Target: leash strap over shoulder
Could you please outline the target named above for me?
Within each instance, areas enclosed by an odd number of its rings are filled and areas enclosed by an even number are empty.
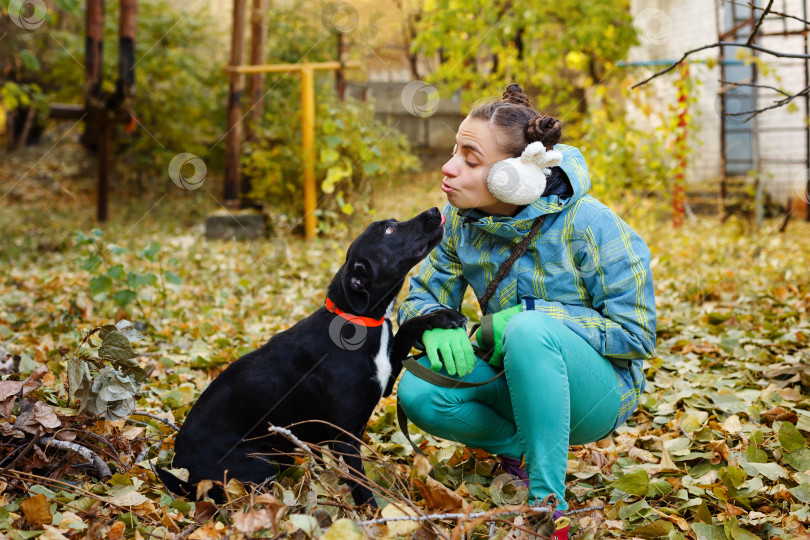
[[[535,218],[530,230],[514,247],[508,258],[502,263],[492,281],[488,284],[487,288],[482,296],[478,298],[479,305],[484,315],[487,313],[487,304],[496,290],[499,283],[509,272],[514,262],[524,254],[533,238],[537,235],[545,219],[545,215]]]

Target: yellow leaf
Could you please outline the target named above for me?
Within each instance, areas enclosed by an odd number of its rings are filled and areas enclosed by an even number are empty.
[[[39,536],[39,539],[48,540],[68,540],[68,537],[61,533],[69,531],[56,528],[50,525],[44,525],[43,527],[45,531],[42,535]]]
[[[134,490],[133,490],[126,493],[110,498],[109,501],[114,504],[127,507],[132,506],[137,506],[149,501],[144,495]]]
[[[320,538],[323,540],[364,540],[365,536],[359,526],[349,519],[347,518],[341,518],[334,523]]]
[[[419,523],[412,520],[405,520],[401,521],[389,521],[387,524],[388,531],[393,536],[399,536],[408,537],[419,528]],[[415,517],[418,514],[410,508],[406,507],[399,507],[392,503],[385,507],[381,512],[381,516],[385,518],[391,518],[409,516]]]
[[[721,424],[728,434],[737,434],[741,432],[742,428],[740,420],[738,415],[732,415]]]
[[[52,524],[52,516],[49,507],[50,504],[46,496],[42,494],[38,494],[22,501],[20,506],[25,516],[27,522],[37,527],[46,524]]]

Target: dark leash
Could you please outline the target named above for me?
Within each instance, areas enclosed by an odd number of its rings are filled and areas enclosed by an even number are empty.
[[[487,314],[487,304],[496,290],[499,283],[509,272],[514,262],[524,254],[533,238],[537,235],[543,223],[545,216],[541,216],[535,219],[529,232],[513,247],[509,257],[501,265],[482,296],[477,299],[483,315],[480,324],[474,324],[469,333],[471,338],[480,326],[482,343],[494,343],[494,333],[493,316]],[[421,353],[415,357],[411,356],[404,359],[401,364],[414,375],[425,381],[437,386],[447,388],[473,388],[482,386],[490,383],[504,375],[503,369],[493,377],[483,382],[467,382],[440,374],[421,364],[418,359],[425,357],[426,353]],[[407,415],[397,400],[397,416],[400,429],[404,436],[416,453],[424,455],[420,448],[410,438]],[[486,350],[474,345],[473,349],[475,356],[487,362],[495,350]]]

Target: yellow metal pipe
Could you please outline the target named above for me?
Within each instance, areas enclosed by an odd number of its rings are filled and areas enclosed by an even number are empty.
[[[252,65],[230,66],[226,68],[229,71],[246,74],[283,72],[298,71],[304,69],[322,70],[353,69],[362,67],[359,61],[348,61],[343,63],[334,61],[326,62],[300,64],[274,64]]]
[[[317,208],[316,192],[315,165],[315,106],[314,83],[314,69],[311,63],[300,68],[301,88],[302,132],[302,141],[304,172],[304,212],[305,238],[310,241],[316,237],[316,219],[315,212]]]

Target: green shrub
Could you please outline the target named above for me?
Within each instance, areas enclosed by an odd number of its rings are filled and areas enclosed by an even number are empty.
[[[321,227],[326,228],[353,214],[358,209],[369,210],[376,180],[418,169],[418,160],[412,153],[407,138],[396,129],[375,119],[373,104],[352,100],[341,102],[334,97],[319,94],[316,109],[316,177],[318,185],[318,210]],[[284,115],[279,112],[293,110],[293,102],[286,106],[277,104],[278,108],[267,113],[260,129],[258,143],[246,144],[242,162],[242,172],[252,180],[253,195],[259,199],[273,203],[273,213],[286,214],[293,223],[303,216],[303,166],[301,152],[300,115]]]

